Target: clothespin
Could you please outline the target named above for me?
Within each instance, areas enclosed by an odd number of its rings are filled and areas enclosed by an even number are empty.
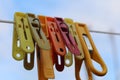
[[[107,72],[107,68],[103,60],[99,54],[92,39],[92,38],[86,25],[81,23],[75,23],[76,29],[79,36],[79,38],[81,42],[83,48],[85,60],[86,66],[88,67],[89,71],[90,71],[95,74],[99,76],[102,76],[106,74]],[[95,69],[94,65],[93,67],[92,59],[98,63],[99,64],[100,64],[103,70],[101,71],[97,71],[99,70]]]
[[[80,59],[80,60],[84,58],[84,54],[82,48],[81,43],[78,36],[74,23],[72,19],[66,18],[64,20],[67,25],[69,29],[69,31],[72,36],[76,42],[76,44],[78,47],[80,51],[80,54],[79,55],[75,55],[75,58],[79,59]],[[75,59],[75,60],[76,60],[77,59]]]
[[[39,80],[43,80],[54,79],[55,76],[54,75],[53,65],[52,56],[53,52],[52,49],[51,44],[48,37],[49,37],[48,30],[46,27],[47,27],[46,24],[46,18],[43,16],[38,16],[39,22],[40,20],[41,28],[42,29],[43,29],[44,34],[45,32],[45,36],[46,36],[51,48],[48,50],[47,50],[40,48],[37,49],[38,52],[36,53],[40,56],[39,59],[37,60],[38,64],[38,72]]]
[[[66,45],[71,52],[72,53],[76,55],[79,55],[80,53],[79,49],[78,48],[74,39],[69,32],[68,26],[66,24],[63,20],[62,18],[57,18],[56,16],[55,21],[56,22],[58,27],[60,31],[65,44],[66,44]]]
[[[36,18],[34,14],[28,13],[27,15],[30,26],[32,34],[32,36],[35,42],[37,43],[40,48],[45,49],[50,49],[50,45],[41,27],[41,25],[39,21],[40,20]],[[37,21],[37,22],[36,23],[36,21]]]
[[[14,16],[14,20],[15,22],[14,26],[13,39],[13,48],[12,52],[13,58],[17,60],[21,60],[24,59],[26,53],[27,54],[29,53],[32,54],[34,50],[34,45],[30,30],[30,26],[29,26],[26,14],[20,12],[16,12]]]
[[[75,57],[79,59],[83,59],[84,58],[84,54],[82,48],[81,43],[78,36],[74,23],[72,19],[66,18],[64,20],[67,25],[68,25],[69,31],[72,36],[76,42],[76,44],[78,47],[80,51],[80,54],[79,55],[75,55]]]
[[[64,67],[64,56],[66,53],[66,51],[64,43],[62,39],[62,37],[58,28],[55,22],[55,19],[51,17],[46,17],[47,21],[47,25],[49,34],[50,40],[52,43],[54,53],[55,65],[56,69],[59,71],[63,71]],[[57,60],[59,60],[58,57],[60,57],[60,61]]]

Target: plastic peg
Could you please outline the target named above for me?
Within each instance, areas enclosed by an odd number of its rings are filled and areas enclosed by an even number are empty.
[[[34,50],[34,44],[31,34],[30,30],[30,26],[29,26],[26,14],[20,12],[16,12],[14,15],[14,19],[15,23],[14,25],[13,40],[13,48],[12,52],[13,54],[13,58],[15,58],[17,60],[22,60],[24,57],[26,52],[27,53],[32,53]]]
[[[75,25],[72,19],[68,18],[65,18],[64,20],[65,22],[68,26],[70,33],[76,42],[76,44],[74,45],[78,46],[79,50],[80,50],[80,54],[79,55],[75,55],[75,57],[79,59],[83,59],[84,57],[83,49],[82,48],[80,40],[77,33]]]
[[[80,53],[80,52],[77,46],[76,47],[76,43],[74,39],[70,33],[70,32],[67,25],[66,24],[62,18],[55,17],[55,22],[57,23],[57,27],[58,27],[60,31],[65,44],[66,44],[66,45],[71,52],[72,53],[76,55],[79,55]]]
[[[54,75],[53,65],[52,56],[53,52],[52,47],[48,50],[46,50],[41,48],[39,49],[40,59],[42,62],[41,63],[43,67],[43,73],[44,77],[50,79],[54,79],[55,76]],[[49,32],[45,29],[47,29],[45,25],[44,27],[42,24],[44,24],[43,21],[45,19],[40,19],[43,18],[43,16],[38,16],[38,20],[39,19],[41,23],[41,28],[42,28],[44,33],[47,34],[46,32]],[[46,36],[48,41],[51,47],[51,44],[47,36],[48,35],[44,35]],[[38,50],[37,49],[37,51],[38,51]]]
[[[27,16],[30,26],[32,34],[32,36],[34,40],[38,45],[40,48],[45,49],[50,49],[50,45],[42,29],[39,19],[35,17],[35,15],[31,13],[28,13]]]
[[[91,72],[99,76],[102,76],[106,74],[107,73],[107,69],[106,65],[103,60],[99,54],[95,45],[90,34],[88,29],[86,25],[81,23],[75,23],[76,29],[78,34],[83,48],[85,59],[86,66],[90,69]],[[92,62],[92,59],[98,63],[98,65],[99,63],[102,68],[102,71],[97,70],[94,66]]]

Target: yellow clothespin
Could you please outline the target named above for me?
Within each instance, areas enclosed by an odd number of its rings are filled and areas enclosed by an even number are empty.
[[[12,52],[13,58],[17,60],[21,60],[24,59],[26,53],[32,53],[34,50],[34,45],[30,30],[30,26],[29,26],[26,14],[20,12],[16,12],[14,16],[14,20],[15,22],[14,26],[13,41],[13,48]]]
[[[90,71],[95,74],[99,76],[102,76],[106,74],[107,72],[107,68],[103,60],[99,54],[96,48],[91,36],[88,29],[87,30],[87,26],[84,24],[79,23],[75,23],[76,29],[79,36],[79,38],[81,42],[83,48],[85,60],[86,66],[88,67],[89,71]],[[99,70],[95,69],[94,65],[93,67],[92,59],[98,63],[99,64],[100,64],[103,70],[101,71],[97,71]]]
[[[38,45],[40,48],[45,49],[50,49],[50,45],[42,29],[39,19],[35,17],[35,15],[31,13],[28,13],[27,16],[30,26],[31,32],[32,32],[32,36],[34,40]]]

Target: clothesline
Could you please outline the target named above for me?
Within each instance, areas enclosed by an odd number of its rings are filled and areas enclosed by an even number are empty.
[[[120,33],[110,32],[101,31],[93,30],[89,30],[90,32],[97,33],[106,34],[115,35],[119,35],[120,37]],[[14,21],[4,20],[0,20],[0,23],[5,23],[12,24],[16,23]]]

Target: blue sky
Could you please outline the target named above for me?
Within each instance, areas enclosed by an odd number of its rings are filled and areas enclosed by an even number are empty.
[[[120,8],[119,10],[120,5],[120,1],[118,0],[30,0],[0,0],[0,19],[9,20],[13,21],[15,11],[16,12],[25,12],[25,13],[29,12],[33,13],[37,15],[43,15],[55,17],[55,16],[65,18],[72,18],[74,21],[86,23],[90,29],[94,30],[107,31],[116,32],[120,32],[120,26],[119,28],[120,22]],[[28,71],[24,69],[22,61],[19,62],[14,60],[12,57],[12,43],[13,25],[11,24],[6,24],[0,23],[0,71],[0,76],[2,80],[37,80],[37,69],[36,62],[34,69],[30,71]],[[108,69],[108,72],[106,76],[100,77],[94,76],[95,80],[116,80],[116,76],[119,78],[118,74],[120,74],[120,67],[119,69],[120,63],[120,59],[117,58],[120,58],[120,49],[119,51],[120,43],[120,36],[110,36],[110,35],[91,33],[93,34],[91,34],[98,50],[100,54],[104,60],[107,65]],[[63,79],[71,80],[75,80],[74,75],[74,65],[69,68],[65,68],[65,70],[61,73],[60,73],[55,70],[55,79],[53,80],[65,80]],[[83,80],[86,80],[86,74],[84,69],[83,67],[81,73]],[[101,67],[94,65],[98,68],[100,68]],[[115,59],[118,59],[116,62]],[[112,41],[110,40],[113,39]],[[114,43],[113,41],[114,39]]]

